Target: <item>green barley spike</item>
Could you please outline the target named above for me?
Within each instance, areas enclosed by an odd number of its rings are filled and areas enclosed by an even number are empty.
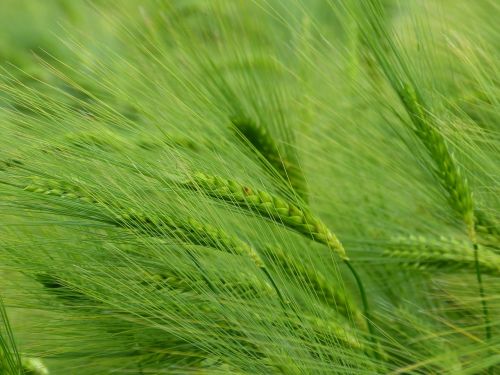
[[[431,267],[432,268],[451,269],[449,270],[460,269],[475,270],[475,258],[469,243],[441,237],[437,239],[423,237],[422,236],[395,237],[384,249],[384,254],[390,257],[399,259],[409,266],[417,267],[423,269]],[[478,261],[482,272],[491,275],[500,275],[500,255],[485,248],[481,248]]]
[[[365,346],[354,334],[352,329],[349,325],[337,323],[330,320],[325,320],[318,317],[306,315],[304,319],[309,326],[317,336],[321,339],[328,339],[329,336],[334,337],[346,345],[352,348],[356,349],[367,350]]]
[[[450,151],[443,136],[435,127],[431,125],[418,94],[411,84],[403,84],[399,90],[399,94],[404,105],[415,127],[414,131],[426,148],[436,167],[436,174],[441,184],[448,194],[448,199],[451,206],[459,215],[461,215],[468,226],[473,225],[473,206],[472,195],[466,178],[458,164],[454,156]]]
[[[264,296],[276,296],[276,291],[267,283],[250,274],[239,273],[240,278],[225,278],[219,277],[211,280],[214,286],[219,290],[223,292],[228,291],[233,294],[245,299],[256,298]],[[156,289],[171,288],[189,292],[198,286],[205,285],[205,280],[196,273],[187,276],[173,270],[170,271],[159,274],[152,274],[147,276],[147,283]]]
[[[307,189],[303,172],[299,166],[281,154],[276,143],[265,127],[257,125],[254,121],[246,118],[235,118],[231,120],[233,125],[237,132],[237,134],[242,140],[247,142],[254,147],[254,150],[258,152],[285,180],[289,182],[292,188],[307,202]]]
[[[485,293],[481,273],[481,267],[479,261],[479,247],[476,232],[476,219],[474,215],[474,206],[471,191],[466,177],[462,172],[459,165],[456,161],[453,154],[448,149],[445,139],[432,123],[430,118],[425,111],[425,106],[423,101],[418,94],[413,85],[404,82],[398,90],[399,95],[415,127],[415,132],[427,150],[435,165],[436,174],[443,188],[448,194],[448,200],[451,206],[463,219],[467,229],[468,235],[472,243],[475,260],[474,262],[483,312],[483,317],[485,324],[485,335],[487,340],[491,339],[492,333],[489,318],[488,304],[485,298]]]
[[[243,241],[227,234],[222,230],[200,222],[194,218],[190,218],[185,221],[175,220],[166,216],[151,217],[131,209],[126,209],[99,201],[87,194],[79,187],[54,180],[39,178],[33,178],[31,184],[27,185],[24,189],[28,191],[33,192],[56,196],[63,198],[79,200],[88,203],[92,203],[108,208],[112,208],[119,213],[113,215],[111,222],[116,225],[141,231],[158,236],[164,236],[173,237],[178,240],[193,244],[206,246],[224,250],[237,255],[244,255],[249,257],[260,268],[264,267],[264,264],[256,251],[250,246]]]
[[[249,210],[259,215],[280,223],[288,227],[301,234],[313,239],[314,241],[325,244],[338,254],[342,260],[349,260],[342,245],[335,235],[331,232],[321,220],[315,217],[309,212],[277,196],[272,195],[266,192],[251,188],[233,180],[229,180],[216,176],[212,176],[199,172],[193,174],[190,181],[185,182],[185,186],[195,190],[200,191],[212,197]]]

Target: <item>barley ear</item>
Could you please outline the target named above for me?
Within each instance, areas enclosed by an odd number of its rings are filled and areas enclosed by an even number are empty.
[[[269,132],[265,127],[247,118],[241,117],[233,117],[231,120],[237,135],[246,145],[251,146],[253,151],[258,153],[271,165],[302,199],[307,202],[307,190],[306,183],[303,172],[297,163],[280,152],[277,144]]]
[[[264,268],[264,263],[256,251],[242,240],[226,233],[222,230],[201,222],[193,218],[182,220],[166,216],[150,216],[132,209],[124,208],[118,205],[100,200],[89,194],[79,187],[74,185],[51,179],[33,177],[30,184],[25,186],[24,190],[41,194],[80,201],[86,203],[90,203],[104,210],[105,215],[109,216],[108,222],[117,226],[135,230],[154,236],[167,236],[191,244],[202,245],[216,249],[220,249],[234,254],[247,256],[260,268]]]
[[[443,269],[454,270],[458,269],[475,270],[475,263],[474,252],[471,251],[469,242],[450,239],[444,237],[436,238],[429,238],[422,236],[400,236],[392,239],[385,247],[383,252],[386,256],[400,260],[405,265],[421,269]],[[486,248],[481,248],[478,261],[482,272],[486,274],[495,275],[500,275],[500,255]]]
[[[449,149],[443,136],[435,127],[430,120],[429,115],[425,112],[425,108],[419,95],[411,84],[403,83],[399,92],[401,99],[414,125],[414,131],[428,152],[435,165],[435,172],[441,185],[447,192],[450,205],[463,219],[468,226],[473,222],[473,203],[472,196],[467,179],[462,171],[453,154]]]
[[[261,257],[255,249],[237,237],[229,235],[222,230],[201,222],[193,218],[189,218],[184,221],[165,216],[152,217],[132,209],[125,209],[118,205],[96,199],[77,186],[50,179],[34,178],[31,184],[25,186],[23,190],[54,196],[79,200],[106,209],[106,213],[113,212],[112,217],[106,221],[117,226],[135,230],[142,233],[159,237],[166,236],[190,244],[206,246],[218,250],[223,250],[236,255],[246,256],[262,271],[275,290],[281,304],[285,308],[285,300],[272,276],[267,269]]]
[[[436,168],[436,174],[442,186],[448,193],[448,200],[452,208],[462,217],[467,229],[468,235],[473,245],[476,273],[483,310],[483,315],[485,323],[486,338],[491,340],[491,327],[489,321],[489,316],[482,278],[478,252],[479,250],[476,235],[474,211],[472,194],[469,188],[466,176],[462,173],[461,169],[455,159],[453,153],[450,152],[443,136],[435,127],[426,111],[422,100],[416,91],[413,85],[409,83],[403,83],[398,92],[403,103],[414,125],[414,130],[417,135],[433,160]]]
[[[342,245],[335,235],[332,233],[322,221],[311,214],[308,210],[300,208],[296,205],[284,199],[266,192],[252,188],[235,181],[222,178],[218,176],[213,176],[198,172],[193,174],[189,180],[184,183],[185,187],[205,194],[213,198],[241,208],[249,211],[259,216],[264,217],[283,225],[317,242],[325,244],[343,260],[347,260],[348,258]]]

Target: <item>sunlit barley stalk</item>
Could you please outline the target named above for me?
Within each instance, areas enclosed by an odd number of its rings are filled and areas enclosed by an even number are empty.
[[[22,358],[21,361],[22,366],[23,370],[23,375],[49,375],[49,371],[42,361],[38,358]]]
[[[25,375],[49,375],[49,372],[47,368],[44,364],[39,358],[25,357],[20,357],[20,365],[21,369],[17,369],[12,372],[1,364],[6,359],[2,358],[6,355],[3,352],[2,346],[0,344],[0,373],[6,375],[16,375],[20,374]],[[0,336],[0,340],[2,339]]]

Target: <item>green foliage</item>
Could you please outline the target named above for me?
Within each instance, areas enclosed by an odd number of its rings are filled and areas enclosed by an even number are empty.
[[[500,368],[500,219],[499,142],[500,104],[498,7],[494,1],[295,0],[213,1],[193,0],[53,1],[8,0],[0,2],[0,296],[0,373],[11,374],[496,374]]]

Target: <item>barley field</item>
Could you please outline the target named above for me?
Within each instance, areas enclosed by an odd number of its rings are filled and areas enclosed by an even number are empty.
[[[177,375],[342,374],[500,374],[500,26],[500,2],[488,0],[0,0],[0,375],[173,374]]]

